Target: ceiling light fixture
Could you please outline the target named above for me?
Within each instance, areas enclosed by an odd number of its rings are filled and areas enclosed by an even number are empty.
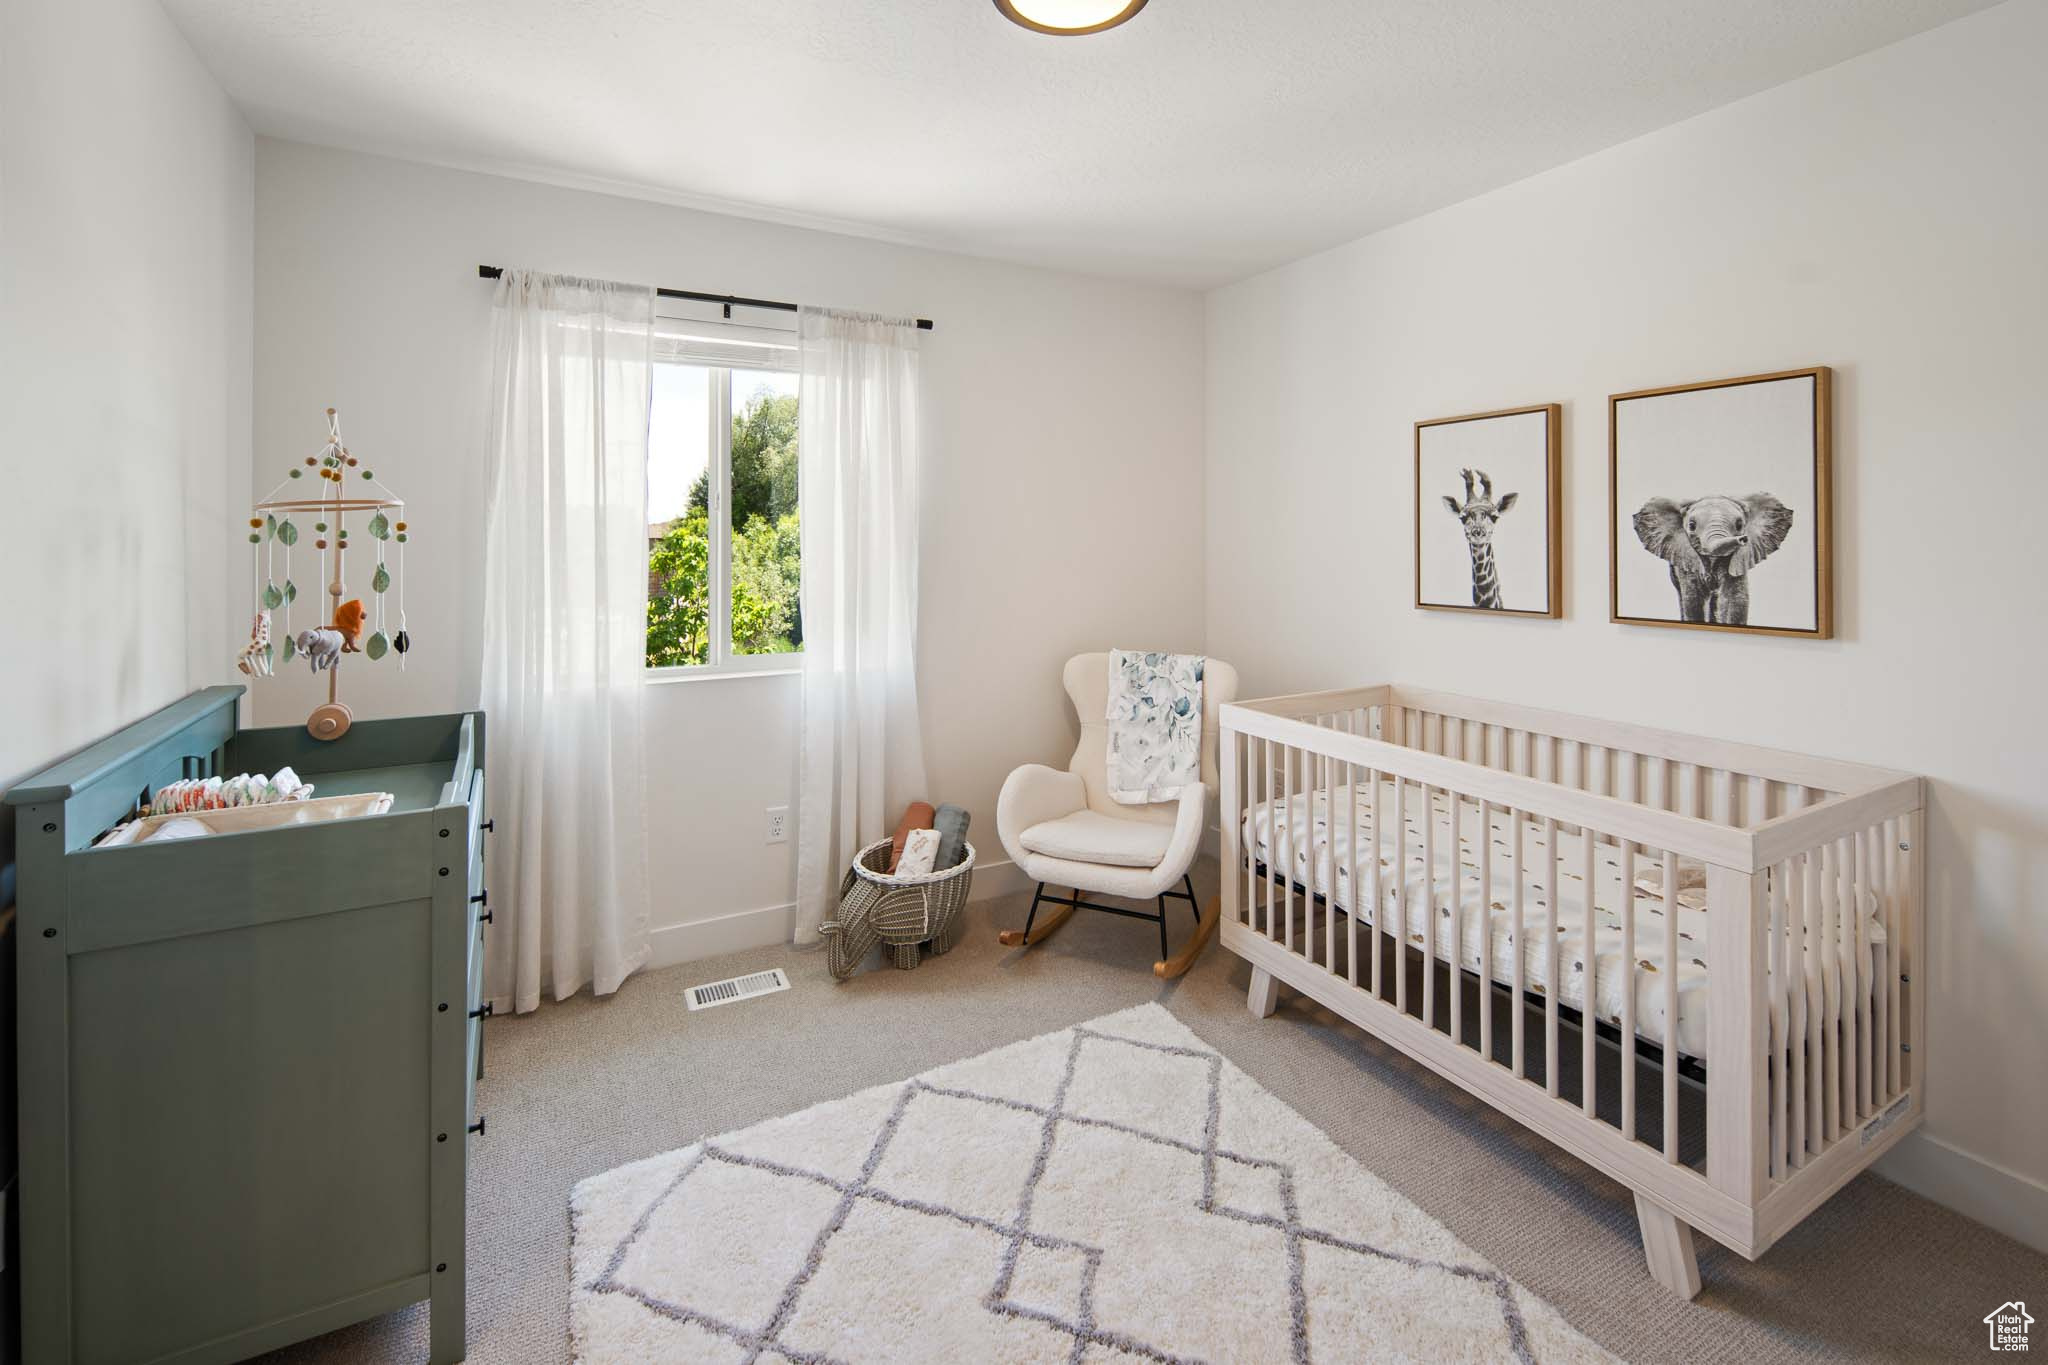
[[[1077,36],[1101,32],[1122,25],[1144,8],[1148,0],[994,0],[995,7],[1006,17],[1023,27],[1039,33],[1061,36]]]

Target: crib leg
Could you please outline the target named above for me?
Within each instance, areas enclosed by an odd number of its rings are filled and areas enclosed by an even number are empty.
[[[1268,1018],[1277,1009],[1279,984],[1271,974],[1263,969],[1254,966],[1247,1001],[1250,1012],[1257,1018]]]
[[[1653,1280],[1686,1300],[1699,1295],[1701,1286],[1692,1228],[1637,1192],[1635,1201],[1647,1263]]]

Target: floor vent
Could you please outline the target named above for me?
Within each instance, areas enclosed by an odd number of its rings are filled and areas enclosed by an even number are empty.
[[[693,1011],[741,1001],[766,994],[789,989],[788,979],[780,968],[691,987],[687,992],[688,1008]]]

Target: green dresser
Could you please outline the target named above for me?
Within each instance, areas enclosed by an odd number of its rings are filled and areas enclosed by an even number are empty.
[[[433,1362],[465,1356],[465,1186],[468,1145],[485,1131],[474,1104],[483,1048],[482,943],[490,917],[483,885],[484,717],[477,713],[360,722],[331,744],[297,728],[238,730],[239,686],[199,691],[17,786],[5,797],[16,822],[21,1315],[24,1362],[232,1361],[429,1298]],[[379,791],[396,797],[386,814],[101,850],[91,845],[159,786],[182,777],[275,771],[288,763],[323,796]]]

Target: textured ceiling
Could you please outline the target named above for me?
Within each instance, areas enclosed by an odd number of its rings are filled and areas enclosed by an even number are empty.
[[[1981,0],[1157,0],[1126,26],[1091,38],[1050,38],[1014,27],[982,0],[168,0],[165,5],[260,133],[573,183],[1048,266],[1204,286],[1226,282],[1512,181],[1985,7]]]

